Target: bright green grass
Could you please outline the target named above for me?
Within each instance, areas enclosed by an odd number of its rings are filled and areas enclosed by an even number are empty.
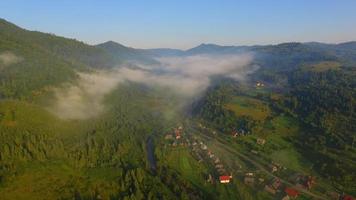
[[[289,148],[287,149],[279,150],[272,153],[270,156],[273,161],[279,163],[288,168],[294,170],[298,171],[302,169],[301,162],[301,157],[293,148]]]
[[[296,120],[290,117],[280,115],[272,119],[271,122],[274,128],[274,132],[277,134],[286,136],[288,135],[292,135],[298,132],[299,130],[299,126]]]
[[[342,66],[341,63],[333,61],[324,61],[316,64],[313,64],[309,66],[304,67],[304,69],[316,72],[321,72],[329,70],[336,70],[340,68]]]
[[[264,120],[269,116],[271,111],[270,110],[268,106],[263,102],[257,99],[252,98],[243,96],[238,96],[233,98],[233,100],[225,105],[225,108],[232,111],[238,116],[246,116],[250,117],[255,120],[263,121]]]
[[[177,147],[168,152],[167,159],[168,165],[174,169],[175,169],[185,177],[193,183],[199,186],[200,185],[201,187],[201,184],[205,183],[205,180],[203,174],[207,172],[207,168],[203,164],[199,163],[194,159],[186,148]]]

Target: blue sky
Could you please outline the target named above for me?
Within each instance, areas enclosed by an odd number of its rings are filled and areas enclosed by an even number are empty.
[[[140,0],[95,0],[0,0],[0,17],[27,29],[53,33],[63,36],[77,39],[92,44],[113,40],[128,46],[143,48],[166,47],[186,49],[202,43],[214,43],[226,45],[272,44],[290,41],[315,41],[335,43],[352,40],[356,40],[356,0],[218,0]]]

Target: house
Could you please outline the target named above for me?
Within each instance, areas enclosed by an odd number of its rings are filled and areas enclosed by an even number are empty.
[[[290,197],[287,195],[283,197],[282,200],[290,200]]]
[[[217,157],[214,162],[216,164],[220,163],[220,159]]]
[[[281,186],[281,182],[280,179],[276,178],[272,184],[272,187],[276,190]]]
[[[245,177],[244,179],[244,183],[247,185],[252,186],[254,185],[255,179],[254,177]]]
[[[215,167],[216,169],[223,168],[225,167],[221,164],[217,164]]]
[[[175,129],[175,135],[176,139],[180,139],[181,137],[181,132],[177,129]]]
[[[214,158],[216,156],[210,151],[208,151],[208,155],[210,158]]]
[[[207,146],[204,144],[202,144],[201,147],[201,149],[206,150],[207,150]]]
[[[264,84],[260,82],[257,82],[256,85],[256,87],[264,87]]]
[[[305,184],[304,184],[307,189],[311,189],[315,184],[316,180],[315,181],[315,177],[311,176],[308,176],[305,182]]]
[[[224,175],[225,176],[221,176],[219,177],[220,183],[229,183],[232,178],[231,174],[230,176]]]
[[[351,197],[353,196],[347,195],[342,195],[341,198],[343,200],[355,200],[355,198]]]
[[[237,131],[235,130],[234,129],[231,133],[232,137],[237,137],[239,135]]]
[[[266,141],[266,140],[261,138],[257,138],[257,144],[262,145],[264,145]]]
[[[209,174],[207,180],[208,183],[214,183],[214,182],[213,178],[211,174]]]
[[[271,165],[271,172],[273,173],[277,171],[278,171],[278,170],[277,166],[273,165]]]
[[[173,135],[171,134],[167,134],[165,137],[166,140],[170,140],[173,139]]]
[[[296,190],[292,188],[288,187],[286,189],[285,187],[285,192],[288,197],[293,198],[297,198],[299,194],[300,193]]]
[[[247,176],[254,176],[254,173],[250,172],[248,172],[244,175]]]

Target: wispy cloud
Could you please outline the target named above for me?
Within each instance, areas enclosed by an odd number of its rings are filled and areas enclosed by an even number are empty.
[[[57,114],[59,117],[69,119],[83,119],[92,117],[104,111],[103,98],[108,94],[120,83],[128,81],[144,84],[153,87],[159,87],[164,89],[168,89],[182,95],[188,99],[199,95],[207,89],[211,83],[211,77],[217,75],[228,77],[241,81],[245,80],[247,75],[257,68],[251,64],[253,59],[252,54],[242,54],[238,55],[210,56],[205,55],[182,57],[169,57],[159,58],[160,65],[140,65],[133,67],[122,66],[110,71],[103,71],[87,74],[80,73],[78,84],[73,85],[66,89],[57,89],[56,94],[57,100],[54,106],[50,110]]]

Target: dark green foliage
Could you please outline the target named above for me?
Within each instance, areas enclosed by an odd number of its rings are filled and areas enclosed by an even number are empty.
[[[291,74],[290,81],[292,89],[290,94],[293,100],[290,103],[290,108],[309,124],[322,129],[325,135],[327,141],[327,145],[331,147],[342,148],[352,143],[356,128],[355,103],[356,105],[356,73],[355,68],[346,68],[342,70],[330,70],[323,72],[316,72],[299,70]]]
[[[123,199],[127,198],[146,199],[180,199],[184,196],[188,199],[201,199],[201,193],[192,185],[177,173],[168,169],[158,176],[154,176],[149,170],[146,158],[145,138],[154,133],[163,132],[164,119],[162,114],[150,107],[147,99],[152,99],[156,94],[140,85],[128,84],[120,87],[106,98],[106,105],[110,107],[109,111],[98,118],[84,121],[63,121],[53,116],[41,107],[23,102],[11,101],[3,101],[0,105],[0,135],[1,139],[0,144],[0,194],[4,195],[5,199],[18,198],[29,198],[33,195],[41,195],[37,198],[42,198],[46,191],[52,195],[58,195],[63,198],[94,199],[99,195],[104,198]],[[34,178],[41,181],[34,187],[43,192],[31,192],[23,193],[24,196],[16,196],[17,192],[28,186]],[[51,182],[57,178],[60,182]],[[46,181],[48,185],[42,186]],[[18,179],[21,183],[14,181]]]

